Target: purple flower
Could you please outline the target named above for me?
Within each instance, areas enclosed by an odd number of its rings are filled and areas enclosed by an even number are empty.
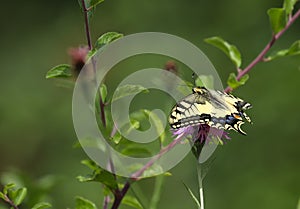
[[[79,46],[81,47],[74,48],[70,48],[68,51],[69,54],[71,58],[72,63],[72,67],[76,77],[77,77],[81,70],[83,66],[84,66],[87,59],[87,55],[89,51],[88,47],[86,46]]]
[[[223,144],[227,142],[225,141],[231,139],[228,135],[228,133],[221,129],[218,129],[210,126],[206,124],[200,124],[202,125],[184,127],[174,130],[173,128],[172,132],[175,137],[175,141],[176,140],[180,138],[182,139],[186,137],[188,138],[190,143],[192,146],[192,151],[195,157],[198,159],[202,150],[204,145],[212,142],[213,143],[218,143]],[[190,138],[186,136],[191,136],[191,138]]]
[[[200,144],[212,142],[216,139],[222,143],[227,142],[224,140],[230,140],[230,138],[228,135],[228,133],[221,129],[218,129],[210,126],[206,124],[200,124],[202,125],[194,126],[190,126],[184,127],[174,130],[172,130],[173,135],[176,136],[181,135],[186,136],[190,135],[192,136],[191,141],[193,143],[200,143]]]

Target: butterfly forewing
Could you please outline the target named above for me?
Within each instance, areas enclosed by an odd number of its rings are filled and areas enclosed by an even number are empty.
[[[224,129],[230,130],[231,129],[235,130],[243,134],[246,134],[240,128],[243,123],[243,118],[247,119],[250,122],[250,118],[242,111],[242,106],[250,106],[250,104],[245,102],[241,99],[233,96],[233,95],[222,92],[221,91],[209,90],[203,87],[197,87],[193,89],[193,93],[184,98],[175,105],[171,112],[169,119],[170,126],[174,129],[178,129],[184,127],[205,124],[215,128]]]

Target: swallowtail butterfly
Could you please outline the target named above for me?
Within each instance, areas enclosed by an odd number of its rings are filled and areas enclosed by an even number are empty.
[[[252,107],[248,102],[246,102],[239,98],[221,91],[211,90],[204,87],[193,87],[193,93],[187,96],[177,103],[172,110],[169,117],[169,121],[170,125],[173,129],[177,129],[189,126],[195,126],[199,125],[204,124],[220,129],[230,130],[234,130],[246,136],[246,133],[241,129],[241,125],[244,124],[244,119],[250,123],[251,123],[251,120],[244,111]]]

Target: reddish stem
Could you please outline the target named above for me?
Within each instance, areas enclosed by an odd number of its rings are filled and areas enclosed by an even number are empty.
[[[11,208],[15,209],[19,209],[17,205],[15,205],[15,203],[6,195],[4,195],[4,201],[8,204],[9,204]]]
[[[104,112],[105,105],[102,99],[101,94],[100,92],[100,99],[99,104],[100,102],[100,108],[101,120],[103,124],[103,127],[106,128],[106,124],[105,111]]]
[[[92,8],[93,7],[88,8],[86,7],[85,0],[81,0],[83,10],[84,14],[85,24],[85,28],[86,36],[88,44],[89,50],[92,50],[93,48],[91,38],[90,26],[89,25],[88,13]],[[101,120],[105,129],[106,126],[106,122],[105,113],[104,109],[105,105],[102,99],[101,94],[100,97],[100,101],[99,99],[100,107],[100,112]],[[96,73],[94,60],[92,56],[92,61],[94,73]]]
[[[108,205],[110,201],[110,197],[109,196],[105,196],[104,198],[103,209],[108,209]]]
[[[264,58],[266,54],[274,44],[283,34],[292,24],[300,15],[300,8],[289,20],[283,30],[272,36],[272,38],[269,42],[256,58],[248,65],[245,69],[238,72],[237,79],[238,81],[246,74],[257,64],[262,61],[264,61]],[[227,86],[224,91],[228,93],[232,91],[233,90],[231,87]]]
[[[140,179],[141,177],[144,172],[149,168],[159,159],[167,152],[173,148],[180,142],[185,135],[184,134],[180,134],[182,135],[177,136],[175,140],[173,141],[167,146],[160,150],[160,152],[147,163],[139,170],[131,175],[130,180],[135,181],[141,180]],[[119,193],[115,195],[115,199],[111,209],[117,209],[121,203],[121,202],[125,196],[129,189],[131,184],[129,180],[125,183],[125,184],[123,188]]]
[[[141,175],[149,168],[159,159],[167,152],[177,145],[182,139],[183,135],[179,135],[178,137],[167,146],[161,149],[159,153],[155,156],[139,170],[133,174],[131,175],[131,179],[135,180],[135,181],[140,179]]]
[[[86,0],[81,0],[82,4],[83,12],[84,12],[85,24],[85,28],[87,40],[89,49],[90,50],[92,49],[91,36],[89,25],[88,13],[89,11],[86,6],[85,1]]]

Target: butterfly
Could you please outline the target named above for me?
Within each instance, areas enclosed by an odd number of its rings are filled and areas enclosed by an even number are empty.
[[[246,136],[246,133],[241,129],[241,125],[244,124],[244,120],[249,121],[247,122],[252,123],[250,117],[244,112],[251,108],[251,104],[239,98],[227,93],[221,91],[208,89],[204,87],[193,87],[193,93],[187,96],[180,101],[175,105],[171,111],[169,118],[169,123],[172,128],[176,130],[184,127],[202,125],[206,124],[207,125],[219,129],[234,130]]]

